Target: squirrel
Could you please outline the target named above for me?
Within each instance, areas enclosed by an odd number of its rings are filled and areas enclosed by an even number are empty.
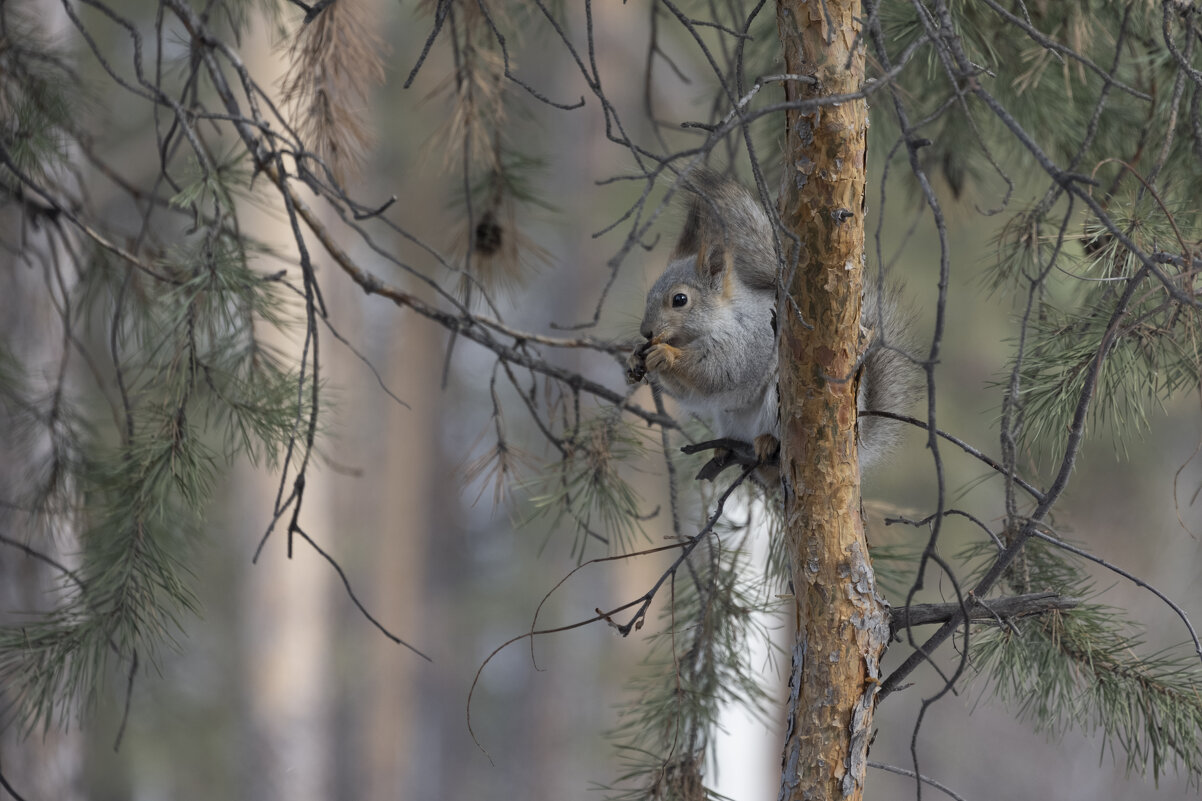
[[[751,443],[760,462],[769,462],[779,449],[779,414],[776,315],[777,265],[771,220],[754,196],[743,185],[707,170],[690,175],[686,187],[689,197],[687,216],[668,265],[648,293],[640,331],[644,339],[627,358],[627,383],[651,380],[676,399],[684,409],[710,419],[716,436]],[[908,318],[898,310],[896,290],[886,290],[880,304],[874,282],[865,282],[861,324],[874,336],[861,362],[857,400],[858,410],[902,411],[914,399],[916,372],[910,359],[899,350],[907,345]],[[901,425],[886,418],[867,416],[858,420],[859,456],[862,471],[878,463],[896,441]],[[726,464],[731,452],[720,448],[698,478],[714,478]]]

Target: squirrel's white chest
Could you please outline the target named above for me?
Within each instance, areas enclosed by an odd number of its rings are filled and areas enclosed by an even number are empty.
[[[757,387],[736,389],[707,396],[696,396],[680,399],[682,406],[710,422],[716,436],[736,439],[750,443],[759,435],[769,433],[777,436],[778,420],[778,403],[776,395],[776,383],[774,379]]]

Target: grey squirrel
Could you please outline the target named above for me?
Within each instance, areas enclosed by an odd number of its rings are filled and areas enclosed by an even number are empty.
[[[627,382],[653,381],[677,400],[684,409],[709,419],[717,436],[751,443],[761,461],[773,456],[779,447],[778,363],[775,312],[778,261],[774,252],[772,222],[755,198],[744,186],[708,170],[688,176],[689,205],[685,223],[668,265],[648,293],[640,331],[643,339],[627,359]],[[861,324],[874,338],[862,361],[857,400],[858,410],[904,411],[914,397],[917,372],[910,360],[896,349],[907,345],[907,317],[899,312],[894,291],[886,291],[883,303],[878,303],[876,282],[867,280],[863,299]],[[885,418],[867,416],[859,419],[859,453],[862,470],[878,463],[896,441],[901,424]],[[889,348],[874,346],[883,338]]]

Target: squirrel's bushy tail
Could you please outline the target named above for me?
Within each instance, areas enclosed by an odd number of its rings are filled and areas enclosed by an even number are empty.
[[[911,335],[913,318],[900,304],[897,289],[886,285],[883,294],[878,293],[876,275],[866,275],[862,312],[863,325],[873,332],[873,339],[863,361],[858,402],[859,410],[903,413],[919,398],[921,374],[909,354],[913,344]],[[859,449],[861,471],[877,462],[889,452],[899,439],[904,423],[886,418],[866,415],[858,418],[860,444]]]

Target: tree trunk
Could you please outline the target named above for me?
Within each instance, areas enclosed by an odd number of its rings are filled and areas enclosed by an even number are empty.
[[[0,222],[4,229],[0,241],[21,243],[23,251],[0,256],[0,340],[25,371],[26,389],[41,404],[62,361],[62,324],[50,295],[51,265],[70,262],[65,244],[42,226],[33,225],[8,203]],[[0,774],[22,798],[80,801],[88,796],[84,785],[85,731],[76,719],[79,711],[74,703],[63,709],[71,725],[60,725],[57,719],[43,731],[23,732],[7,713],[13,700],[10,688],[0,686]],[[31,620],[58,605],[72,588],[55,569],[9,545],[0,545],[0,622],[10,625]],[[13,429],[11,420],[0,413],[0,501],[20,506],[39,493],[38,484],[47,478],[35,466],[48,457],[53,445],[47,429]],[[65,511],[33,516],[16,508],[4,507],[0,509],[0,533],[72,568],[78,568],[79,533],[74,516]],[[70,24],[62,5],[51,0],[38,0],[3,12],[6,19],[20,10],[39,22],[41,33],[49,40],[66,37]],[[65,482],[45,508],[67,510],[80,503],[72,487]],[[79,369],[78,356],[73,356],[69,369]],[[79,156],[73,147],[67,150],[68,159]],[[0,798],[11,794],[0,789]]]
[[[31,514],[20,509],[39,494],[46,476],[40,469],[53,448],[48,430],[17,427],[4,409],[0,410],[0,532],[12,542],[0,544],[0,623],[16,626],[48,613],[72,588],[57,570],[21,551],[21,544],[77,569],[78,534],[73,516],[67,513]],[[60,242],[34,228],[21,237],[16,212],[0,215],[4,242],[23,241],[24,252],[0,257],[0,340],[26,372],[28,383],[24,388],[40,403],[56,373],[61,360],[62,330],[47,290],[49,263],[67,257]],[[0,685],[0,774],[23,798],[80,801],[86,797],[83,784],[84,733],[76,719],[78,711],[74,703],[65,709],[70,725],[61,725],[57,717],[48,728],[25,733],[7,712],[15,700],[9,688]],[[46,509],[67,509],[79,502],[75,494],[64,486],[57,487],[55,497],[46,504]],[[39,416],[50,413],[48,407],[38,409]],[[0,789],[0,798],[9,798],[9,793]]]
[[[331,568],[299,536],[288,547],[287,514],[275,528],[257,563],[243,575],[242,602],[247,612],[238,620],[245,696],[241,723],[247,747],[242,748],[238,798],[260,801],[320,801],[334,797],[334,762],[338,745],[334,727],[335,676],[333,672],[336,613],[342,609],[334,600]],[[243,463],[237,464],[232,502],[246,524],[243,543],[253,548],[270,514],[279,483],[278,471]],[[329,475],[320,473],[322,460],[313,458],[299,523],[335,554],[339,549],[331,544],[343,522],[335,512],[336,498]],[[279,254],[295,253],[295,242],[283,205],[244,204],[239,215],[240,225]],[[247,37],[241,48],[250,71],[279,106],[278,88],[284,63],[270,42],[270,27],[264,24]],[[276,350],[287,364],[300,363],[303,331],[284,332],[265,326],[258,332],[260,340]],[[340,383],[332,368],[339,361],[338,348],[328,337],[321,342],[320,380]],[[346,307],[337,306],[340,293],[329,291],[332,319],[338,319]],[[335,420],[330,406],[322,406],[323,421]],[[267,260],[268,270],[281,266]]]
[[[779,298],[781,426],[785,526],[795,598],[796,634],[793,652],[780,799],[861,799],[879,664],[889,633],[886,607],[877,594],[861,517],[856,432],[857,364],[866,340],[859,323],[863,276],[867,110],[863,99],[788,110],[785,169],[780,201],[781,220],[801,244],[785,241],[785,297]],[[865,59],[860,33],[861,0],[778,0],[778,25],[788,74],[815,78],[815,82],[786,81],[786,99],[795,102],[857,92],[863,85]]]

